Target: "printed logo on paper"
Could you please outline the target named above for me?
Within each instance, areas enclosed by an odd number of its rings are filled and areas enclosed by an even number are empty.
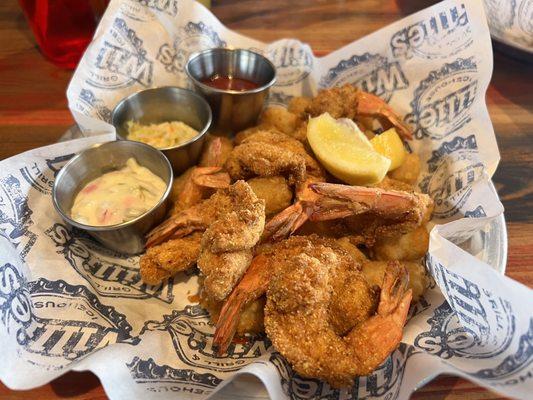
[[[27,198],[21,186],[20,180],[16,177],[12,175],[0,178],[0,236],[4,237],[14,245],[23,261],[37,239],[37,235],[29,230],[29,226],[33,225],[32,217],[33,211],[29,208]]]
[[[422,179],[420,186],[423,192],[428,194],[435,202],[434,216],[438,218],[448,218],[458,213],[471,194],[471,184],[482,176],[485,167],[478,157],[478,150],[475,136],[471,135],[465,138],[457,137],[448,142],[443,142],[437,150],[433,151],[432,156],[427,162],[428,170],[427,175]]]
[[[142,282],[138,266],[127,265],[134,260],[124,260],[124,264],[120,264],[121,255],[110,251],[97,244],[89,237],[80,231],[73,228],[70,232],[65,225],[57,223],[44,232],[56,244],[56,252],[62,256],[92,287],[100,295],[106,297],[117,297],[137,299],[155,298],[170,304],[174,298],[172,291],[173,284],[172,279],[157,286],[149,286]]]
[[[273,63],[276,68],[276,86],[289,86],[294,85],[304,80],[311,72],[313,68],[313,57],[310,47],[298,41],[286,41],[283,46],[270,49],[265,55]]]
[[[320,79],[319,86],[322,88],[337,86],[341,86],[348,83],[355,85],[364,91],[371,93],[389,101],[395,91],[407,88],[409,83],[399,63],[395,61],[391,62],[385,57],[377,54],[366,53],[362,55],[354,55],[350,58],[339,62],[336,66],[332,68]]]
[[[124,315],[116,311],[113,307],[104,305],[84,286],[73,286],[61,280],[51,281],[42,278],[37,281],[27,282],[11,264],[6,264],[0,268],[0,309],[2,321],[9,333],[14,332],[18,343],[21,347],[21,356],[29,362],[50,369],[60,369],[72,362],[80,359],[92,352],[113,343],[128,343],[134,345],[140,340],[130,335],[132,329]]]
[[[487,216],[487,215],[484,209],[480,204],[479,206],[478,206],[474,209],[470,211],[466,211],[465,213],[465,217],[468,218],[482,218]]]
[[[24,179],[32,188],[45,195],[51,195],[55,178],[60,170],[75,154],[71,153],[66,155],[60,156],[50,159],[45,159],[46,168],[44,168],[35,162],[34,162],[29,166],[24,167],[20,169],[21,174]]]
[[[82,89],[78,98],[75,105],[77,110],[86,115],[93,115],[97,117],[97,118],[106,122],[111,122],[111,118],[112,110],[108,107],[106,105],[103,100],[97,98],[91,90],[87,89]]]
[[[123,0],[120,4],[120,12],[132,20],[147,22],[156,19],[157,15],[160,14],[167,16],[174,17],[178,14],[178,0]]]
[[[210,373],[200,373],[191,369],[179,369],[173,368],[167,365],[159,365],[151,358],[144,360],[138,357],[134,357],[130,363],[126,364],[135,383],[142,386],[147,392],[156,393],[179,393],[199,395],[207,395],[211,393],[213,389],[221,383],[221,379]]]
[[[164,66],[166,71],[170,73],[177,74],[183,72],[186,64],[190,55],[194,52],[215,47],[226,47],[226,42],[222,40],[217,32],[211,27],[201,22],[195,23],[191,21],[187,23],[184,27],[180,29],[178,34],[173,43],[164,43],[159,49],[156,59]]]
[[[415,127],[414,136],[418,138],[428,137],[434,139],[441,139],[457,131],[471,120],[470,109],[476,98],[478,85],[477,76],[477,66],[471,57],[467,59],[458,59],[451,63],[446,63],[441,69],[430,72],[427,78],[421,81],[414,93],[411,105],[412,112],[405,117],[406,121]]]
[[[456,274],[449,271],[432,257],[428,257],[428,264],[435,278],[447,300],[435,310],[434,315],[427,320],[431,330],[419,334],[415,340],[415,346],[431,354],[437,355],[445,359],[455,357],[483,359],[493,357],[507,350],[511,343],[515,330],[515,320],[510,302]]]
[[[196,304],[195,306],[187,306],[182,310],[173,310],[172,314],[163,316],[163,321],[147,321],[141,333],[145,331],[167,331],[170,335],[177,355],[182,362],[194,368],[201,368],[221,372],[235,371],[254,361],[269,351],[270,343],[264,340],[251,340],[244,343],[232,343],[226,354],[221,357],[217,356],[213,345],[214,327],[210,325],[207,311]]]
[[[393,399],[397,398],[405,370],[406,362],[409,357],[418,351],[412,347],[401,342],[399,348],[395,351],[375,370],[370,375],[356,379],[353,387],[349,389],[350,398],[357,399],[378,398],[389,399]],[[278,352],[273,352],[270,357],[270,362],[274,364],[278,370],[280,377],[283,390],[291,399],[297,400],[312,399],[317,398],[331,400],[338,400],[342,391],[333,388],[328,384],[321,380],[304,378],[300,376],[292,369],[290,365]]]
[[[487,14],[487,19],[492,29],[496,30],[500,33],[512,27],[516,16],[516,0],[484,0],[484,7]]]
[[[97,88],[110,89],[118,89],[127,87],[138,84],[144,87],[150,87],[153,82],[153,61],[150,60],[144,47],[143,41],[139,38],[134,30],[129,28],[125,20],[121,18],[116,18],[111,26],[106,38],[102,43],[95,61],[87,70],[88,77],[87,83]]]
[[[532,378],[532,372],[530,368],[529,372],[526,368],[530,367],[533,362],[533,318],[531,318],[527,332],[520,336],[516,351],[512,354],[504,358],[502,362],[493,368],[487,368],[474,372],[467,373],[473,377],[490,381],[489,384],[496,386],[501,386],[521,384]]]
[[[398,31],[391,38],[390,44],[392,52],[395,57],[402,57],[409,59],[415,56],[421,57],[427,59],[432,59],[441,58],[445,59],[458,53],[471,45],[473,41],[472,32],[469,23],[469,18],[464,4],[450,8],[430,17],[417,22]]]

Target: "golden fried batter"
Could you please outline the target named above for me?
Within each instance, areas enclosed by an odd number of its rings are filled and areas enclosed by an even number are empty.
[[[391,178],[396,180],[401,181],[412,186],[417,182],[420,172],[421,168],[420,163],[420,159],[418,155],[413,153],[408,153],[405,160],[399,167],[392,171],[388,174]]]
[[[401,235],[389,236],[390,237],[384,236],[377,239],[375,244],[372,249],[375,259],[380,260],[398,260],[415,261],[420,259],[426,255],[429,247],[429,234],[425,226],[423,225],[412,231]]]
[[[271,144],[256,142],[249,142],[237,146],[232,152],[226,162],[225,167],[227,171],[233,179],[247,179],[259,176],[265,177],[282,175],[287,177],[288,181],[292,185],[300,183],[305,180],[306,172],[306,163],[304,157],[284,148]]]
[[[385,176],[383,180],[374,186],[385,190],[395,190],[408,191],[412,191],[413,189],[412,185],[409,184],[399,180],[393,179],[387,176]]]
[[[404,261],[399,262],[406,268],[409,275],[409,287],[412,291],[413,294],[412,299],[412,303],[417,302],[427,289],[429,287],[430,281],[425,269],[421,263]],[[364,274],[365,278],[369,285],[376,285],[380,286],[389,263],[385,261],[369,261],[363,264],[362,273]]]
[[[297,125],[301,122],[298,116],[288,111],[285,107],[281,106],[272,106],[265,109],[262,113],[259,118],[259,124],[263,126],[272,127],[286,134],[290,134],[296,129]]]
[[[252,334],[256,334],[264,332],[264,309],[266,298],[263,296],[245,306],[241,314],[236,330],[236,335]],[[221,309],[224,303],[220,301],[216,301],[206,296],[203,290],[200,294],[200,305],[206,309],[209,313],[211,322],[215,325],[217,323]]]
[[[355,119],[357,115],[357,109],[358,95],[360,90],[355,86],[347,84],[341,87],[335,87],[319,91],[318,95],[313,98],[306,110],[313,118],[327,112],[334,118],[344,118]]]
[[[252,259],[252,252],[247,250],[228,252],[217,254],[207,251],[202,251],[197,262],[199,268],[205,277],[203,289],[207,296],[219,301],[224,300],[247,269]]]
[[[366,282],[348,254],[331,241],[318,239],[311,241],[312,250],[305,244],[300,252],[284,259],[283,267],[276,268],[268,289],[265,310],[265,329],[274,346],[292,365],[301,376],[323,379],[336,387],[351,385],[355,376],[368,374],[380,364],[399,344],[409,305],[411,294],[406,291],[406,271],[392,266],[388,269],[382,284],[382,291],[376,315],[370,316],[375,309],[376,303],[373,290],[367,289]],[[337,332],[348,332],[344,337]]]
[[[273,127],[269,127],[262,125],[256,125],[258,126],[251,127],[241,131],[236,134],[234,138],[234,145],[237,146],[241,144],[245,140],[249,137],[259,132],[263,132],[266,131],[279,134],[283,134],[284,133],[278,130]]]
[[[289,206],[292,203],[293,193],[285,178],[281,176],[274,176],[272,177],[260,177],[249,179],[247,182],[250,186],[258,198],[265,200],[265,213],[267,217],[277,213]]]
[[[173,239],[159,245],[148,248],[145,254],[144,253],[139,260],[141,277],[144,282],[150,285],[156,285],[179,272],[186,270],[195,264],[200,252],[200,246],[202,235],[200,232],[196,232],[183,238]]]
[[[206,230],[202,238],[201,253],[198,262],[198,266],[205,277],[204,288],[206,294],[216,300],[223,300],[231,291],[250,263],[252,258],[252,249],[258,241],[264,228],[265,218],[264,201],[257,198],[248,184],[243,181],[238,181],[223,192],[228,198],[231,204],[225,213],[219,213]]]
[[[291,99],[288,105],[288,111],[294,114],[302,120],[307,119],[307,108],[311,105],[312,99],[307,97],[302,97],[296,96]]]
[[[285,134],[273,132],[274,131],[257,131],[242,140],[241,144],[256,142],[270,144],[286,149],[296,154],[300,155],[305,158],[307,172],[316,177],[321,177],[325,175],[324,169],[321,166],[307,151],[302,143],[294,138]]]
[[[344,236],[336,240],[338,245],[344,249],[357,263],[362,264],[368,260],[367,256],[356,246],[362,244],[363,240],[360,236]]]

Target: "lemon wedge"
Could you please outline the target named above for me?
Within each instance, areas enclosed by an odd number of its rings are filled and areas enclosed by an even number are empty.
[[[353,121],[346,119],[335,120],[329,113],[325,113],[309,120],[307,131],[308,142],[319,161],[334,176],[352,185],[364,185],[378,183],[383,179],[389,168],[391,160],[377,152],[370,142]]]
[[[394,128],[392,128],[376,136],[369,141],[377,152],[391,160],[391,164],[389,167],[389,171],[394,170],[404,163],[407,153],[404,147],[402,140],[399,136]]]

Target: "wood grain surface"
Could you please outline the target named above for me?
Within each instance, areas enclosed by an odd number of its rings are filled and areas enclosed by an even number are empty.
[[[73,122],[67,107],[65,92],[72,72],[61,70],[45,60],[36,47],[31,33],[15,0],[0,1],[0,160],[27,150],[55,142]],[[533,205],[533,79],[533,66],[510,58],[504,54],[495,52],[493,77],[487,95],[487,102],[496,133],[501,154],[501,162],[494,179],[504,205],[509,237],[509,251],[507,275],[529,287],[533,287],[533,222],[531,216]],[[323,55],[411,13],[430,5],[433,1],[383,0],[331,1],[293,1],[269,0],[258,1],[226,0],[213,2],[212,10],[226,26],[243,34],[264,41],[270,41],[286,37],[294,37],[310,44],[318,55]],[[71,372],[42,387],[27,391],[11,391],[0,383],[0,398],[8,400],[31,399],[105,399],[105,394],[97,378],[90,372]],[[412,399],[500,399],[501,397],[460,378],[447,376],[438,378],[413,394]]]

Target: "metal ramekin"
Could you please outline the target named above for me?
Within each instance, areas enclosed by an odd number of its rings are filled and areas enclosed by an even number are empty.
[[[112,113],[112,124],[116,127],[118,139],[128,139],[128,133],[126,124],[129,120],[144,124],[178,121],[184,122],[199,132],[197,136],[188,141],[176,146],[160,149],[169,160],[176,175],[197,164],[205,138],[205,134],[211,126],[212,115],[210,106],[202,97],[192,91],[176,87],[169,86],[143,90],[126,97],[117,104]]]
[[[54,207],[68,225],[72,226],[85,231],[107,247],[118,252],[129,254],[135,254],[143,251],[146,233],[165,217],[167,206],[167,200],[171,190],[173,178],[172,168],[167,158],[158,150],[148,145],[139,142],[129,141],[116,141],[103,144],[97,147],[88,149],[82,152],[69,161],[59,172],[54,183],[52,194]],[[146,167],[166,182],[166,189],[161,199],[152,209],[132,220],[119,224],[107,226],[95,226],[87,225],[74,221],[69,215],[76,195],[88,182],[106,173],[123,167],[129,158],[135,158],[139,165]]]
[[[186,64],[185,71],[193,83],[195,90],[203,95],[211,107],[214,117],[214,127],[218,130],[225,133],[235,133],[255,124],[262,109],[270,88],[276,82],[276,68],[266,57],[249,50],[238,49],[214,48],[195,53],[191,56]],[[210,78],[215,75],[230,76],[248,80],[258,84],[257,88],[245,91],[225,90],[214,88],[201,82],[202,80]]]

